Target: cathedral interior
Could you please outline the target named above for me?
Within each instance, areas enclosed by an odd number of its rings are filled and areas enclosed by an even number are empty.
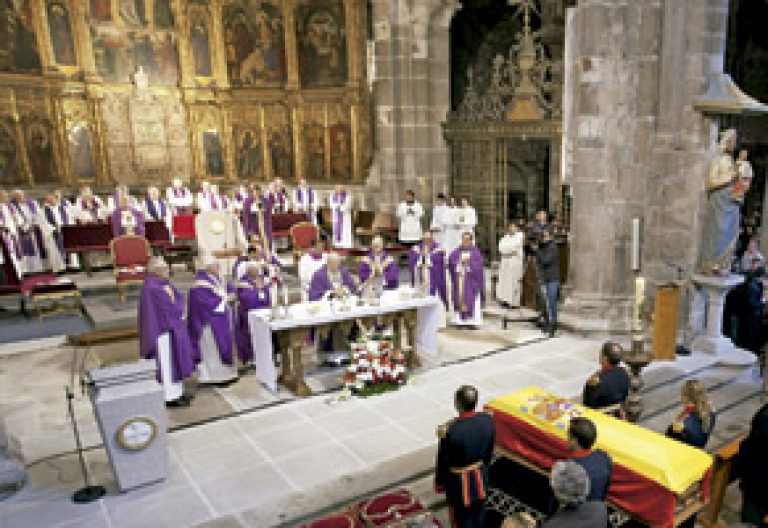
[[[0,528],[165,526],[236,527],[297,526],[378,493],[402,487],[431,505],[448,527],[447,504],[432,491],[436,425],[451,416],[453,389],[470,381],[483,389],[483,400],[535,384],[576,398],[595,367],[603,337],[634,346],[643,328],[649,343],[658,293],[671,286],[680,289],[673,326],[680,346],[689,346],[706,309],[695,283],[708,203],[707,175],[723,130],[735,129],[755,174],[741,206],[742,226],[768,245],[768,0],[0,0],[0,190],[22,189],[37,200],[56,189],[73,199],[84,185],[105,196],[122,184],[141,197],[150,185],[165,188],[176,178],[195,193],[205,181],[228,191],[281,179],[290,189],[303,180],[324,194],[341,185],[355,197],[355,211],[394,213],[408,189],[424,207],[426,227],[439,193],[469,201],[478,213],[474,241],[485,259],[489,292],[498,278],[499,242],[512,222],[528,226],[538,211],[548,211],[562,256],[559,325],[568,332],[549,346],[523,315],[493,304],[475,337],[451,327],[440,333],[441,356],[426,366],[421,381],[377,402],[333,399],[329,372],[313,373],[314,398],[298,399],[284,389],[271,393],[258,384],[199,393],[196,410],[170,414],[170,475],[167,482],[75,510],[68,499],[81,468],[71,448],[71,422],[62,414],[59,382],[70,376],[70,346],[54,325],[23,342],[0,337],[0,455],[5,433],[20,439],[32,486],[9,501],[7,526],[0,487]],[[674,413],[668,401],[680,398],[675,383],[700,373],[724,415],[711,454],[747,433],[752,414],[766,399],[751,367],[730,371],[704,353],[648,367],[646,427],[662,433]],[[110,480],[110,465],[83,388],[78,418],[85,423],[87,465],[95,480]],[[87,308],[104,320],[125,322],[127,309],[100,298]],[[729,487],[724,515],[729,526],[736,526],[738,492]],[[111,270],[88,284],[99,296],[114,285]],[[653,525],[615,520],[611,527]],[[131,323],[136,319],[136,298],[129,303]],[[0,306],[1,334],[7,312]],[[414,415],[399,416],[411,405]]]

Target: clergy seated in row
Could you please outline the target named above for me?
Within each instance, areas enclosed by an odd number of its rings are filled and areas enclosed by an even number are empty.
[[[616,406],[623,406],[629,392],[630,381],[628,373],[620,364],[624,353],[620,344],[608,341],[604,344],[601,350],[600,357],[601,368],[588,379],[583,390],[583,402],[585,406],[595,409],[604,409]],[[623,411],[620,407],[610,413],[618,416],[623,416]]]
[[[474,244],[471,232],[465,232],[462,237],[461,245],[450,254],[449,261],[449,268],[452,285],[452,323],[457,326],[461,326],[477,328],[482,325],[482,308],[485,301],[484,272],[484,260],[480,251]]]
[[[44,267],[45,257],[41,231],[37,225],[39,206],[35,200],[26,197],[24,191],[14,190],[11,195],[9,209],[16,231],[15,235],[21,252],[20,264],[24,273],[34,273],[42,271]]]
[[[167,202],[161,195],[157,187],[152,186],[148,188],[146,197],[143,206],[143,210],[146,220],[151,221],[161,221],[165,223],[170,233],[172,229],[172,214],[170,206]]]
[[[184,318],[185,302],[184,295],[169,281],[169,266],[162,257],[153,257],[148,264],[146,276],[139,300],[138,313],[139,342],[141,358],[155,359],[157,364],[157,378],[164,390],[166,406],[188,406],[192,397],[184,393],[183,381],[191,376],[200,360],[199,349],[195,348],[191,342],[188,328]]]
[[[586,417],[577,417],[570,420],[567,435],[570,458],[584,468],[590,478],[590,487],[587,500],[592,501],[605,501],[611,480],[612,470],[612,461],[608,454],[601,450],[592,450],[598,434],[595,424]]]
[[[398,288],[399,282],[399,267],[395,259],[384,250],[384,244],[383,239],[379,236],[375,236],[372,241],[371,250],[361,260],[358,267],[358,273],[361,284],[360,290],[376,281],[383,281],[383,290],[393,290]]]
[[[198,369],[198,382],[226,386],[236,380],[238,375],[234,358],[233,341],[233,312],[230,302],[234,300],[234,289],[227,286],[220,275],[220,266],[218,260],[211,256],[203,256],[200,260],[194,284],[189,293],[188,318],[189,333],[195,352],[201,359]]]
[[[89,186],[83,186],[77,199],[74,205],[74,209],[77,223],[94,223],[104,219],[108,215],[108,211],[100,197],[94,195]]]
[[[272,232],[272,223],[273,203],[270,197],[263,194],[260,188],[256,185],[244,199],[242,215],[242,224],[245,235],[249,239],[253,236],[257,236],[262,242],[266,242],[266,246],[271,248],[273,243]]]
[[[327,254],[325,250],[326,245],[324,239],[318,238],[312,243],[312,248],[303,254],[299,260],[298,267],[298,274],[300,282],[302,303],[309,300],[310,285],[313,277],[316,272],[327,263]]]
[[[330,197],[329,203],[331,210],[333,235],[332,240],[333,247],[342,248],[350,248],[353,246],[352,225],[352,195],[340,185],[337,185]]]
[[[42,216],[39,220],[38,224],[42,233],[42,240],[47,258],[47,267],[55,272],[63,271],[66,267],[66,254],[64,250],[61,228],[68,223],[68,212],[66,207],[62,207],[57,201],[56,197],[52,192],[45,196]]]
[[[235,326],[235,336],[239,359],[243,365],[253,365],[254,357],[248,319],[248,314],[250,310],[269,308],[271,304],[270,287],[262,273],[262,266],[256,262],[250,261],[244,264],[245,273],[236,283],[238,306],[237,320]]]
[[[251,237],[247,253],[247,255],[238,257],[235,261],[232,270],[232,279],[239,280],[245,273],[246,264],[253,263],[258,265],[262,274],[265,279],[272,279],[280,276],[283,269],[282,263],[275,255],[264,248],[258,237]]]
[[[145,221],[144,216],[140,210],[132,206],[126,197],[122,196],[117,207],[111,215],[111,224],[114,237],[126,235],[132,235],[145,236]]]
[[[356,293],[357,287],[354,279],[347,269],[341,265],[341,261],[340,256],[334,253],[330,253],[327,258],[327,262],[324,266],[320,267],[314,275],[310,284],[309,296],[309,300],[313,301],[344,298]]]
[[[172,185],[166,189],[166,199],[171,208],[174,215],[188,214],[192,214],[194,203],[194,197],[192,193],[188,188],[184,186],[182,180],[178,178],[172,180]]]

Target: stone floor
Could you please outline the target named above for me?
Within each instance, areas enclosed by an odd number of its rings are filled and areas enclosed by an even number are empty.
[[[67,375],[63,350],[56,348],[0,359],[0,400],[20,409],[6,426],[12,434],[27,430],[25,441],[36,445],[25,453],[30,466],[30,481],[26,488],[1,504],[0,528],[69,527],[261,526],[293,525],[295,520],[346,504],[355,499],[400,483],[414,489],[429,504],[437,500],[429,490],[429,474],[435,459],[435,427],[452,416],[451,395],[457,385],[470,382],[479,388],[483,401],[524,386],[537,385],[567,396],[577,396],[586,377],[594,370],[599,342],[567,335],[510,348],[512,336],[541,337],[536,331],[520,323],[504,334],[491,319],[481,331],[446,331],[441,336],[441,363],[415,376],[410,384],[396,393],[330,404],[327,394],[300,400],[293,399],[231,417],[222,412],[213,422],[170,432],[170,474],[165,482],[125,494],[118,494],[103,449],[94,447],[86,455],[95,482],[108,486],[108,497],[91,505],[79,506],[71,503],[68,496],[81,485],[76,457],[71,455],[55,456],[72,448],[62,395],[57,393]],[[659,431],[666,427],[676,412],[679,381],[693,375],[703,379],[720,414],[711,446],[712,450],[742,433],[762,399],[754,372],[717,367],[708,356],[695,355],[669,364],[653,364],[646,373],[646,425]],[[87,399],[78,400],[78,416],[87,446],[96,446],[100,443]],[[234,409],[254,403],[226,393],[222,397]],[[45,375],[22,376],[23,371]]]

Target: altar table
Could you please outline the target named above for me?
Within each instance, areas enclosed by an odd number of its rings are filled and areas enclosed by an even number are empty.
[[[575,404],[564,403],[559,405],[551,403],[554,396],[538,388],[531,387],[516,391],[496,399],[486,405],[486,410],[492,413],[496,429],[496,448],[498,453],[540,472],[548,472],[556,460],[568,459],[567,434],[568,413],[572,412],[592,420],[598,431],[595,447],[608,453],[613,461],[613,472],[607,500],[621,510],[653,527],[672,528],[699,511],[708,501],[712,457],[704,451],[691,447],[650,430]],[[530,404],[534,399],[543,397],[547,403]],[[547,413],[548,418],[542,417],[541,412]],[[562,415],[562,407],[567,408]]]
[[[336,324],[351,323],[358,319],[367,319],[383,316],[397,316],[403,319],[416,355],[436,356],[438,351],[437,331],[440,320],[439,301],[433,297],[423,297],[401,298],[397,291],[389,291],[384,294],[378,306],[357,306],[353,297],[349,311],[338,311],[338,301],[323,301],[303,303],[289,306],[289,318],[271,320],[271,309],[252,310],[248,317],[254,354],[257,378],[271,390],[276,392],[278,379],[273,357],[272,331],[287,336],[287,340],[280,340],[283,366],[283,383],[299,395],[309,395],[309,390],[304,381],[300,353],[309,329]],[[288,348],[293,349],[293,358],[288,357]],[[293,363],[293,370],[286,369],[289,362]],[[318,310],[312,313],[308,310]]]

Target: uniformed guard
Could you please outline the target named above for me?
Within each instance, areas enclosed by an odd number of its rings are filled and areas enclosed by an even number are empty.
[[[620,364],[623,354],[623,350],[620,344],[613,342],[607,342],[602,346],[601,357],[601,370],[592,375],[587,381],[583,393],[583,402],[585,406],[596,409],[608,407],[618,404],[624,404],[629,392],[630,381],[628,373]]]
[[[612,462],[610,456],[602,450],[591,450],[597,438],[597,429],[592,421],[584,417],[577,417],[570,420],[568,432],[568,443],[572,459],[585,469],[590,479],[589,493],[587,497],[587,501],[605,501],[610,483],[612,472]]]
[[[483,528],[485,514],[485,503],[488,478],[488,471],[494,446],[495,430],[492,418],[488,413],[475,413],[478,397],[476,388],[464,385],[457,390],[455,396],[455,406],[459,416],[438,428],[439,442],[436,469],[435,487],[438,492],[445,493],[451,512],[452,523],[455,528]]]

